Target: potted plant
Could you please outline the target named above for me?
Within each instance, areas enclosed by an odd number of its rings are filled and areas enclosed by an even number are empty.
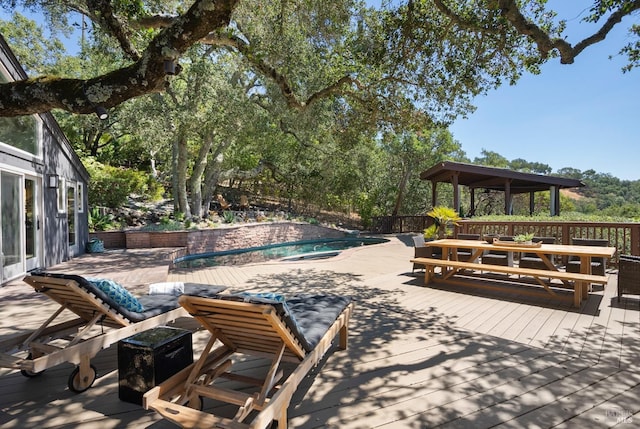
[[[453,227],[458,225],[458,222],[462,219],[454,209],[442,206],[437,206],[427,213],[428,216],[434,219],[434,224],[425,229],[424,234],[426,240],[433,239],[441,239],[453,233]]]
[[[525,234],[521,234],[514,236],[514,240],[516,243],[525,244],[532,244],[532,240],[535,234],[531,233],[523,233]]]

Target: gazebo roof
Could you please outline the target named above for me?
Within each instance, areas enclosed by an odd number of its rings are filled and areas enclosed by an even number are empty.
[[[500,191],[505,191],[506,182],[510,181],[510,193],[524,193],[550,190],[552,186],[557,189],[582,187],[586,185],[579,180],[539,174],[519,172],[503,168],[490,167],[456,162],[445,161],[435,165],[420,174],[420,179],[436,182],[452,182],[452,176],[457,175],[457,183],[473,189],[478,188]]]

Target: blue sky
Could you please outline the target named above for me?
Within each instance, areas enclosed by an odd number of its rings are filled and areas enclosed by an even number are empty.
[[[619,56],[610,61],[609,55],[616,56],[627,37],[626,29],[618,28],[602,42],[588,48],[580,54],[573,65],[561,65],[558,59],[545,64],[540,75],[525,75],[513,86],[504,86],[476,99],[477,110],[466,119],[458,120],[449,128],[469,158],[479,157],[483,149],[496,152],[510,160],[518,158],[547,164],[555,171],[568,166],[583,171],[592,169],[599,173],[608,173],[623,180],[640,180],[640,124],[638,120],[640,109],[640,68],[624,74],[620,70],[627,61]],[[568,21],[569,42],[574,44],[590,30],[578,21],[591,1],[565,1],[549,1]],[[623,24],[640,22],[637,16],[624,20]]]

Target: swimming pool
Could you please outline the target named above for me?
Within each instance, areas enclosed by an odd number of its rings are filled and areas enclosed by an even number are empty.
[[[388,239],[372,237],[348,237],[346,238],[336,238],[307,240],[266,245],[256,247],[190,255],[176,259],[173,264],[174,268],[199,268],[229,265],[239,265],[263,262],[274,260],[292,261],[297,260],[326,258],[336,256],[343,250],[351,248],[388,242]]]

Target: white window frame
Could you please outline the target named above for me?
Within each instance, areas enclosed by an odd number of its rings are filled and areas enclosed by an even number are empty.
[[[32,153],[11,145],[11,144],[0,141],[0,147],[5,147],[18,152],[18,153],[25,154],[25,158],[31,158],[35,156],[38,160],[43,158],[43,124],[42,120],[39,115],[32,115],[36,122],[36,132],[37,146],[36,153]],[[10,82],[14,80],[4,65],[0,61],[0,73],[5,81]]]
[[[68,241],[68,245],[74,254],[75,254],[78,244],[78,211],[77,188],[78,183],[74,181],[70,180],[66,180],[64,188],[65,211],[67,215],[67,220],[69,217],[73,217],[73,236],[75,241],[72,243]],[[69,207],[68,201],[69,195],[72,195],[74,199],[74,207]],[[70,223],[67,221],[67,242],[69,236],[71,233]]]
[[[56,191],[57,193],[57,204],[58,214],[62,214],[67,212],[67,202],[66,204],[67,198],[67,190],[66,181],[64,178],[60,177],[58,181],[58,186]]]
[[[76,182],[76,201],[77,213],[83,213],[84,211],[84,184],[80,182]]]

